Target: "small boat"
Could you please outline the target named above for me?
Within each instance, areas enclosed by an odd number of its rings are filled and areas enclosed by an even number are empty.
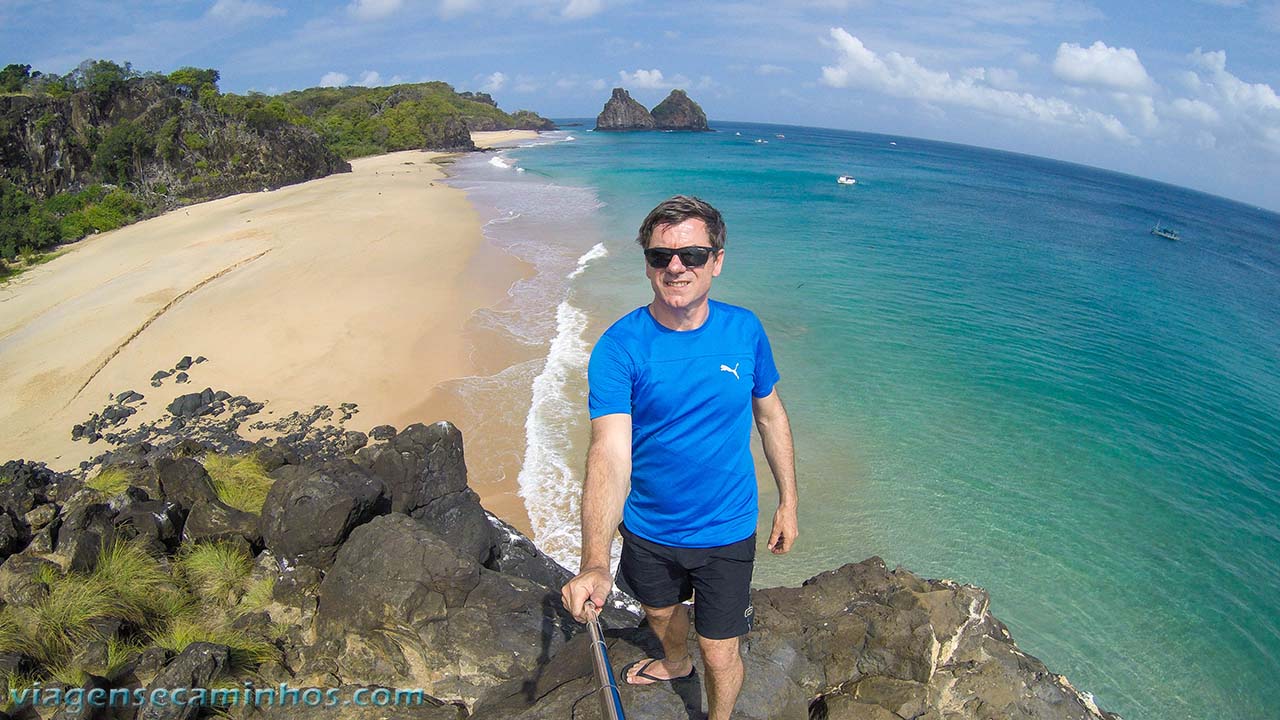
[[[785,139],[785,136],[786,135],[778,133],[780,134],[775,134],[775,137],[781,139]]]
[[[837,183],[844,185],[853,185],[857,183],[856,179],[850,176],[842,175],[837,178]]]
[[[1162,228],[1159,222],[1157,222],[1156,226],[1151,229],[1151,234],[1173,241],[1180,241],[1180,234],[1175,230],[1167,228]]]

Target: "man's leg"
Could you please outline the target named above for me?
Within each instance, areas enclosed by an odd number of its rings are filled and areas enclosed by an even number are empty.
[[[744,670],[743,664],[739,651],[739,638],[719,639],[710,639],[698,635],[700,649],[707,672],[706,685],[709,712],[707,720],[729,720],[743,682]]]
[[[657,608],[642,605],[650,626],[662,645],[665,658],[649,665],[644,669],[645,673],[661,679],[684,677],[692,671],[692,660],[688,646],[689,619],[687,607],[681,603],[667,607]],[[636,675],[645,664],[641,662],[634,665],[629,671],[625,681],[631,684],[652,684],[654,681]]]

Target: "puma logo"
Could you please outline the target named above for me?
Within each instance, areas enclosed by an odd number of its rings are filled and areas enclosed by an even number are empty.
[[[740,379],[737,371],[740,364],[741,363],[737,363],[733,368],[731,368],[724,364],[720,364],[720,370],[726,372],[732,373],[736,379]]]

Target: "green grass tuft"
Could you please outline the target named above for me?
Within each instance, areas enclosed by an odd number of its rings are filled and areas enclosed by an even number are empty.
[[[248,512],[259,514],[269,491],[274,481],[265,470],[260,460],[255,455],[227,456],[210,452],[204,459],[205,468],[209,475],[218,498],[227,505]]]
[[[242,631],[212,624],[208,620],[189,615],[173,619],[164,631],[151,635],[153,644],[167,649],[176,654],[181,652],[193,642],[206,642],[224,645],[230,649],[230,672],[238,672],[268,661],[279,660],[279,651],[271,642]]]
[[[85,482],[86,486],[108,496],[115,496],[125,491],[131,484],[130,474],[122,468],[113,467],[104,469],[92,479]]]
[[[275,576],[268,576],[252,583],[241,599],[239,604],[234,609],[234,614],[238,616],[262,610],[273,601],[273,592],[275,581]]]
[[[222,607],[233,606],[249,588],[254,561],[249,555],[232,543],[217,542],[196,544],[188,547],[179,560],[178,565],[182,575],[198,599]]]

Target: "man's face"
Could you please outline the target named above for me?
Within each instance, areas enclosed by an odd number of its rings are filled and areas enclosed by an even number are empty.
[[[673,310],[681,310],[704,302],[709,292],[713,278],[720,274],[723,262],[723,250],[714,254],[705,265],[695,268],[686,267],[678,256],[673,256],[665,268],[653,268],[646,263],[646,273],[654,290],[655,302],[663,304]],[[654,229],[647,247],[676,249],[694,246],[711,247],[711,243],[704,220],[692,218],[675,225],[663,225]]]

